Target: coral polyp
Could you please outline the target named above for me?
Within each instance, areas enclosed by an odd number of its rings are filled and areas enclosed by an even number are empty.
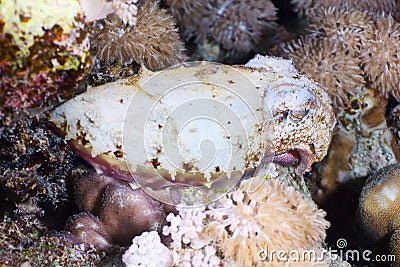
[[[135,25],[126,25],[117,14],[112,13],[105,18],[94,23],[91,32],[91,48],[98,59],[105,65],[110,65],[115,62],[122,65],[127,65],[134,62],[138,64],[143,65],[152,70],[159,70],[176,64],[181,62],[185,59],[183,42],[181,42],[172,16],[168,14],[166,10],[160,9],[157,1],[146,1],[140,5],[136,19]]]

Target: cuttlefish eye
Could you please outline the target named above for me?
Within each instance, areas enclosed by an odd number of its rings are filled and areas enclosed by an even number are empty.
[[[289,83],[285,83],[273,87],[265,93],[265,99],[268,100],[268,104],[264,109],[270,109],[275,114],[283,115],[283,122],[291,122],[298,123],[304,119],[311,111],[317,107],[317,99],[313,93],[310,88]]]
[[[292,121],[297,122],[301,121],[304,117],[306,117],[309,112],[309,107],[306,107],[306,108],[299,110],[288,110],[287,113],[287,117],[291,119]]]

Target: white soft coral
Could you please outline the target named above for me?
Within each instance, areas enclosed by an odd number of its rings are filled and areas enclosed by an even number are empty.
[[[138,236],[133,239],[132,244],[127,251],[126,250],[122,257],[122,260],[127,267],[142,266],[149,266],[166,267],[173,266],[174,262],[174,257],[173,252],[161,243],[160,237],[156,231],[151,232],[145,232]]]
[[[199,249],[204,247],[209,241],[208,236],[203,232],[204,228],[203,221],[206,217],[206,214],[204,212],[205,207],[201,207],[199,208],[181,209],[178,216],[171,213],[167,216],[166,220],[170,223],[170,226],[164,226],[163,231],[164,236],[171,235],[172,241],[173,239],[172,245],[174,248],[181,249],[183,245],[187,245],[194,249]]]
[[[136,0],[113,0],[112,3],[112,7],[115,12],[118,16],[123,22],[123,23],[128,25],[133,26],[135,25],[137,20],[136,16],[138,11],[137,5],[136,5],[138,1]]]
[[[80,0],[80,3],[84,12],[85,16],[87,22],[103,19],[109,14],[113,13],[117,14],[119,18],[123,21],[123,23],[130,26],[134,26],[137,20],[136,16],[138,11],[137,0],[113,0],[112,2],[108,2],[105,0]]]

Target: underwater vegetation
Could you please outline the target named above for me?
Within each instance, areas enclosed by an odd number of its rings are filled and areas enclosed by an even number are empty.
[[[400,256],[400,235],[397,223],[400,144],[399,2],[395,0],[292,0],[208,1],[98,0],[38,1],[0,0],[0,266],[266,266],[266,262],[257,257],[262,249],[312,251],[321,255],[331,248],[336,248],[340,237],[348,241],[347,249]],[[273,261],[268,266],[398,266],[400,261],[377,263],[343,257],[327,253],[321,262]],[[219,115],[214,118],[222,127],[209,147],[205,140],[216,127],[205,120],[190,120],[214,112]],[[197,161],[198,147],[203,155],[215,155],[217,161],[205,168]],[[137,132],[147,118],[144,154]],[[188,64],[194,60],[216,61],[225,64]],[[231,108],[218,110],[217,102]],[[222,165],[224,159],[231,159],[231,166]],[[180,145],[171,148],[164,146],[167,142]],[[125,149],[127,138],[134,149]],[[176,119],[175,128],[166,123]],[[232,179],[228,186],[224,184],[230,175]],[[187,118],[184,124],[177,120]]]

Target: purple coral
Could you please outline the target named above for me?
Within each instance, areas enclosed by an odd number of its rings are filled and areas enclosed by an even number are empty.
[[[128,245],[133,237],[140,234],[144,231],[160,230],[165,221],[165,212],[162,204],[146,195],[144,191],[139,188],[133,189],[127,184],[102,175],[93,173],[86,175],[78,175],[75,181],[76,186],[75,193],[78,204],[84,213],[77,216],[71,220],[67,228],[81,241],[104,247],[108,244],[113,244]],[[98,217],[91,216],[86,212],[89,212]],[[84,225],[78,228],[77,225]]]

